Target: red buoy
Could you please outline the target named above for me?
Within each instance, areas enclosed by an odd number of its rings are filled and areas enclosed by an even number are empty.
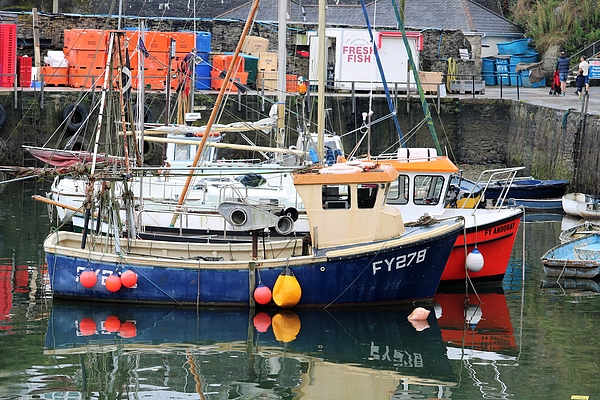
[[[92,335],[96,333],[96,323],[90,318],[83,318],[79,323],[79,330],[83,336],[88,336]]]
[[[127,321],[122,324],[121,323],[121,327],[119,331],[119,335],[124,338],[131,338],[136,336],[136,326],[133,322],[129,321]]]
[[[118,291],[121,287],[122,286],[121,282],[121,278],[115,273],[109,275],[106,280],[105,283],[106,289],[110,291],[110,292],[114,292]]]
[[[127,288],[131,288],[137,284],[138,277],[136,273],[131,270],[125,270],[121,275],[121,284]]]
[[[85,288],[89,288],[93,287],[96,283],[97,281],[97,277],[93,270],[89,269],[86,269],[81,273],[79,277],[79,281]]]
[[[253,320],[253,324],[257,331],[262,333],[267,332],[268,329],[271,324],[271,318],[268,313],[263,312],[259,312],[261,313],[256,314]]]
[[[272,295],[271,296],[271,291],[268,287],[261,283],[255,289],[254,294],[254,298],[257,303],[263,305],[267,304],[271,301]]]
[[[121,327],[121,323],[117,316],[110,315],[104,322],[104,329],[110,333],[114,333],[119,331]]]

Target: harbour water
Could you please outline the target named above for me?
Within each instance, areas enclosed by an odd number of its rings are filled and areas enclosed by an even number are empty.
[[[50,184],[23,180],[0,187],[0,399],[419,399],[570,399],[574,396],[600,400],[600,386],[596,383],[600,370],[600,288],[596,281],[546,281],[539,256],[556,244],[562,227],[575,222],[559,216],[528,215],[522,224],[503,284],[479,287],[467,296],[463,285],[439,288],[426,323],[414,326],[406,320],[412,307],[389,307],[365,309],[289,310],[205,309],[147,306],[124,306],[52,300],[44,273],[43,239],[52,230],[46,205],[31,200],[33,194],[44,194]]]

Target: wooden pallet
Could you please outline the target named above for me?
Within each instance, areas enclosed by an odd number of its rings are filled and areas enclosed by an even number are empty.
[[[468,94],[466,93],[485,94],[485,81],[481,80],[475,80],[475,84],[473,88],[473,80],[456,80],[450,82],[450,88],[449,92],[451,93]]]

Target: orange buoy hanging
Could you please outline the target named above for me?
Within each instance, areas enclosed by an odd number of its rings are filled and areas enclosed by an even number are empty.
[[[114,292],[118,291],[121,287],[122,286],[121,279],[118,275],[117,273],[112,273],[114,274],[109,275],[106,280],[105,283],[106,289],[110,291],[110,292]]]
[[[263,305],[268,304],[271,300],[272,296],[271,291],[268,287],[261,283],[259,283],[259,285],[255,288],[254,293],[254,298],[257,303]]]
[[[86,318],[88,317],[82,319],[79,323],[79,331],[81,332],[82,336],[90,336],[96,333],[96,325],[95,321],[90,318]]]
[[[137,283],[138,279],[138,275],[134,272],[131,270],[125,270],[121,275],[121,282],[123,286],[127,288],[131,288],[135,286]]]
[[[118,317],[111,315],[104,321],[104,329],[109,332],[111,333],[115,333],[119,331],[121,327],[121,323]]]
[[[285,310],[279,312],[273,316],[272,321],[273,332],[276,339],[281,342],[288,343],[296,339],[301,327],[301,322],[297,314],[289,310]]]
[[[136,326],[133,322],[129,321],[127,321],[120,325],[119,335],[124,338],[130,338],[135,337],[137,333],[136,330]]]
[[[273,300],[279,307],[286,308],[294,307],[300,300],[302,292],[298,281],[287,265],[277,279],[273,288]]]
[[[267,332],[268,329],[271,324],[271,318],[268,313],[263,312],[259,312],[261,313],[256,314],[254,318],[253,319],[253,324],[256,330],[261,333]]]
[[[93,287],[96,283],[97,281],[97,277],[93,270],[88,268],[81,273],[79,277],[79,281],[84,288],[89,288]]]

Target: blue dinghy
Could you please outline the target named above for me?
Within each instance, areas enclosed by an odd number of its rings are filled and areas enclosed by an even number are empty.
[[[595,278],[600,272],[600,234],[592,234],[562,244],[554,247],[547,251],[541,258],[546,275],[560,277],[583,278]]]

